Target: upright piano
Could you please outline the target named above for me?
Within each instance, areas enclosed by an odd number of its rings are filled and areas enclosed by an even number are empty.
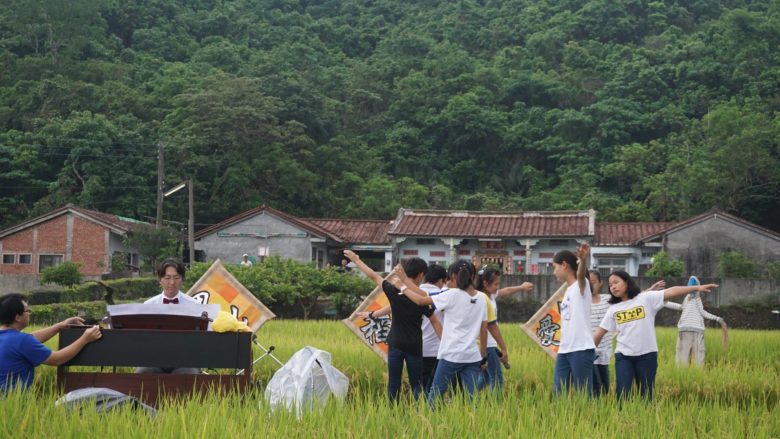
[[[219,333],[201,330],[175,329],[154,329],[155,325],[170,328],[170,325],[160,324],[162,316],[155,316],[155,324],[141,329],[102,329],[102,338],[88,344],[73,359],[58,367],[57,380],[59,388],[65,392],[87,387],[106,387],[138,398],[153,407],[161,395],[177,397],[217,392],[246,391],[250,386],[252,363],[251,332]],[[195,375],[122,372],[116,372],[116,367],[152,367],[177,368],[230,369],[230,373],[220,374],[212,373]],[[78,339],[88,327],[84,326],[74,326],[59,331],[59,349],[66,347]],[[90,366],[100,370],[72,371],[68,369],[75,366]]]

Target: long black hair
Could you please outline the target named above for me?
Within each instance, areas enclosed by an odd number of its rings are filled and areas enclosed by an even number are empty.
[[[456,275],[456,286],[460,289],[465,291],[466,290],[473,285],[474,277],[476,273],[476,270],[474,266],[471,262],[464,260],[459,260],[450,265],[448,271],[449,279]]]
[[[632,299],[642,292],[638,285],[632,277],[626,272],[621,270],[617,270],[610,273],[609,277],[613,276],[617,276],[623,280],[627,285],[627,293],[628,299]],[[610,292],[611,297],[607,303],[614,304],[619,303],[623,300],[612,294],[611,289]]]
[[[576,255],[572,252],[568,250],[561,250],[556,253],[553,258],[553,262],[559,264],[567,263],[574,273],[576,273],[578,268],[578,261]]]
[[[503,274],[498,269],[491,267],[486,267],[478,271],[475,284],[476,289],[483,292],[486,284],[494,282],[496,278],[500,277]]]

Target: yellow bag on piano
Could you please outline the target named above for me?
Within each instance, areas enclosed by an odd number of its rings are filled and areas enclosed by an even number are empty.
[[[251,331],[245,322],[237,320],[232,314],[225,311],[219,311],[219,314],[212,324],[212,329],[216,332],[222,333],[227,332],[240,332],[244,331],[247,332]]]

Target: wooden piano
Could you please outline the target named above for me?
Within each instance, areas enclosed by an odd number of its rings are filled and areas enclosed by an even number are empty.
[[[138,398],[150,405],[156,405],[158,397],[163,394],[171,396],[189,396],[194,393],[208,393],[234,391],[245,392],[250,384],[252,364],[251,332],[221,333],[199,330],[173,329],[103,329],[101,339],[86,345],[82,351],[68,362],[58,367],[57,380],[59,388],[65,392],[87,387],[107,387]],[[242,374],[200,374],[196,375],[119,373],[115,372],[115,367],[155,367],[176,368],[183,367],[207,369],[229,369],[244,370]],[[59,349],[67,346],[79,338],[88,327],[69,327],[59,332]],[[72,366],[87,366],[100,367],[101,371],[69,371]],[[166,327],[163,316],[154,316],[155,324],[148,327]],[[184,321],[177,315],[178,324]]]

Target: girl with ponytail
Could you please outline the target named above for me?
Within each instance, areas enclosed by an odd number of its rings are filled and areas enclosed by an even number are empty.
[[[450,266],[448,272],[451,288],[435,296],[426,296],[408,279],[402,267],[398,266],[395,271],[407,287],[403,292],[407,297],[418,305],[433,305],[445,314],[441,340],[437,357],[438,362],[428,397],[429,404],[434,405],[437,398],[446,392],[456,374],[470,398],[476,391],[479,374],[486,366],[487,360],[486,356],[488,309],[488,300],[473,287],[476,271],[472,263],[461,259]],[[479,339],[479,346],[475,341]]]
[[[495,392],[500,392],[503,385],[503,372],[501,368],[501,363],[509,369],[509,356],[497,320],[497,297],[507,297],[519,291],[529,292],[533,290],[533,283],[525,282],[518,286],[499,288],[501,283],[501,271],[492,267],[485,267],[478,271],[475,285],[476,289],[486,295],[493,309],[495,318],[488,321],[487,358],[487,367],[480,375],[477,387],[481,390],[489,385],[490,389]]]
[[[561,338],[554,371],[554,394],[560,394],[572,386],[579,391],[584,391],[591,396],[593,392],[593,366],[595,358],[595,346],[590,325],[592,296],[588,280],[586,263],[590,247],[583,243],[577,250],[576,255],[568,250],[559,251],[553,258],[554,274],[557,279],[566,283],[567,287],[564,297],[560,304],[561,326]]]

